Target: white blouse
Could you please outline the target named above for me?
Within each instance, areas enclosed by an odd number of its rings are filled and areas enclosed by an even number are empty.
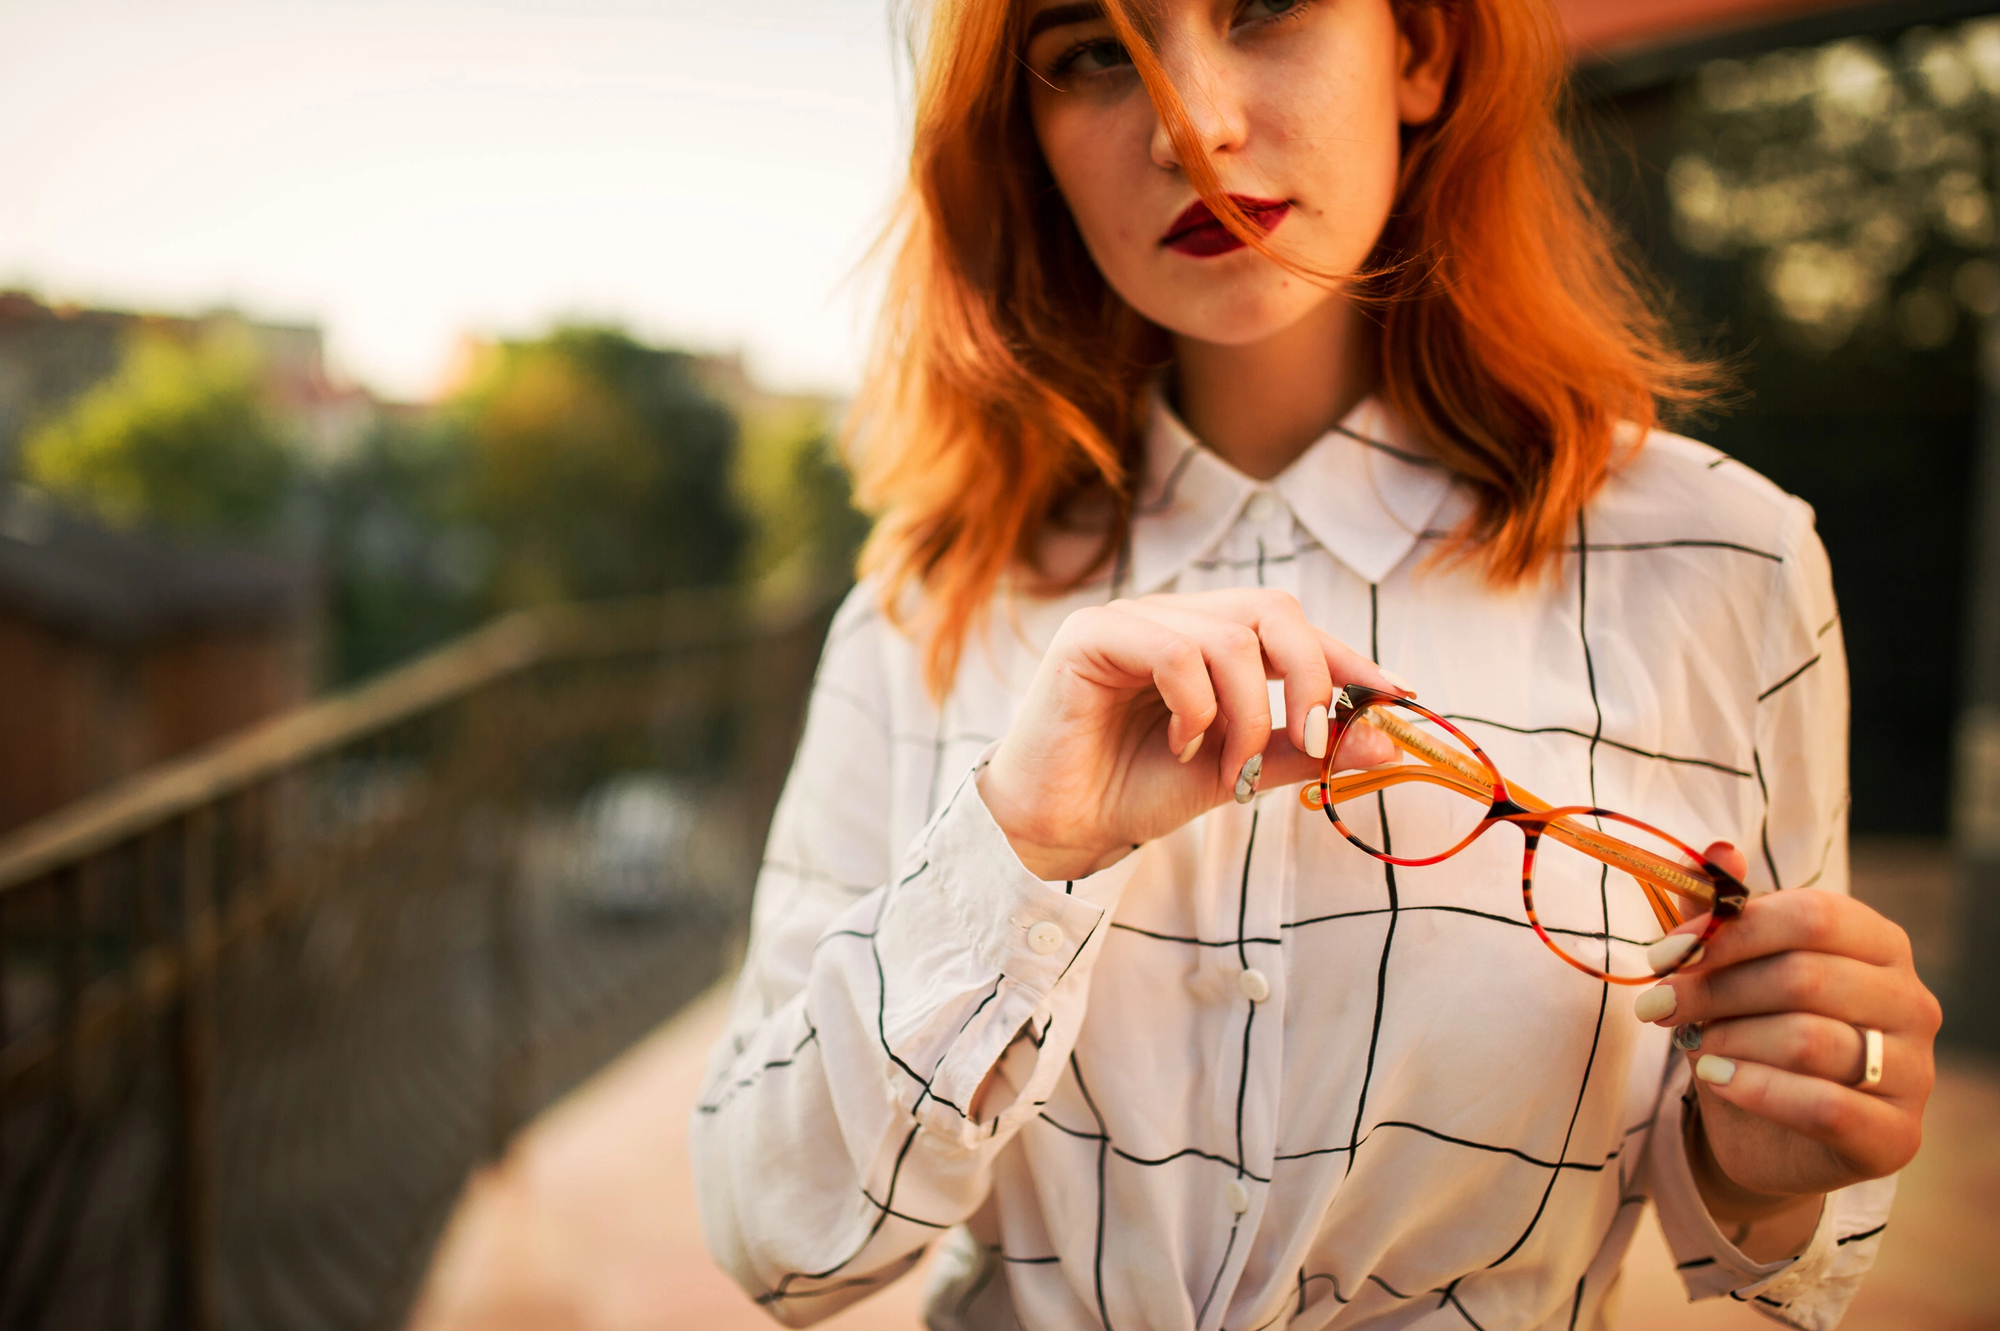
[[[781,1322],[810,1323],[894,1280],[943,1238],[928,1303],[931,1327],[1239,1331],[1278,1327],[1598,1328],[1643,1205],[1651,1198],[1692,1297],[1730,1295],[1797,1327],[1832,1328],[1875,1255],[1894,1179],[1835,1192],[1801,1258],[1758,1265],[1719,1234],[1692,1185],[1680,1130],[1687,1061],[1630,1011],[1634,994],[1564,966],[1526,926],[1514,860],[1466,853],[1433,867],[1392,869],[1359,853],[1285,787],[1218,808],[1083,881],[1044,883],[1023,868],[981,801],[972,773],[1005,732],[1046,642],[1069,611],[1112,596],[1262,585],[1294,593],[1313,622],[1412,681],[1426,705],[1456,718],[1508,776],[1556,803],[1592,803],[1649,821],[1695,845],[1726,837],[1750,854],[1752,887],[1847,890],[1847,675],[1828,567],[1807,506],[1709,447],[1657,432],[1614,475],[1583,515],[1559,576],[1515,594],[1494,594],[1472,569],[1425,559],[1471,500],[1372,400],[1268,484],[1246,479],[1156,407],[1128,557],[1074,596],[1000,603],[940,709],[922,686],[920,654],[859,587],[830,630],[801,746],[774,822],[732,1020],[693,1118],[693,1151],[708,1242],[721,1264]],[[974,1092],[997,1066],[995,1108],[969,1118]]]

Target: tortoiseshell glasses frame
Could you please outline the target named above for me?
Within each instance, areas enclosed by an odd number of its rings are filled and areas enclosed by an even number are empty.
[[[1697,943],[1705,945],[1723,924],[1741,914],[1750,893],[1740,880],[1676,838],[1627,815],[1592,806],[1553,806],[1506,780],[1482,748],[1444,717],[1400,695],[1349,685],[1336,701],[1321,780],[1300,790],[1306,807],[1321,809],[1346,840],[1380,862],[1417,868],[1436,864],[1460,852],[1498,823],[1511,823],[1523,832],[1522,896],[1527,919],[1537,936],[1564,962],[1600,980],[1621,985],[1650,984],[1681,969],[1700,953],[1693,947],[1669,966],[1642,976],[1619,975],[1579,960],[1552,939],[1537,915],[1533,896],[1534,860],[1545,836],[1635,879],[1664,934],[1705,910],[1710,918]],[[1368,845],[1345,825],[1335,807],[1342,802],[1412,781],[1437,785],[1489,806],[1479,824],[1448,850],[1419,858],[1395,856]],[[1350,725],[1368,723],[1417,762],[1335,773],[1335,756]],[[1679,863],[1577,820],[1586,818],[1633,827],[1682,852],[1686,861]],[[1465,746],[1466,754],[1454,753],[1413,724],[1414,716],[1440,728]]]

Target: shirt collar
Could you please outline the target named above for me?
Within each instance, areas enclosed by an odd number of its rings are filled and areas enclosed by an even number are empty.
[[[1203,446],[1155,391],[1147,430],[1144,473],[1132,524],[1131,585],[1134,594],[1148,594],[1171,582],[1190,562],[1211,552],[1237,521],[1245,504],[1259,491],[1277,495],[1313,539],[1368,583],[1379,582],[1410,552],[1453,487],[1453,473],[1432,458],[1373,397],[1364,400],[1273,480],[1260,483],[1246,476]]]

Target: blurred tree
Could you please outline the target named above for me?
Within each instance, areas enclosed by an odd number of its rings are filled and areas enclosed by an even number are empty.
[[[198,534],[266,534],[277,528],[298,473],[298,460],[285,429],[263,400],[256,353],[244,339],[213,334],[191,345],[165,336],[141,334],[133,341],[118,372],[85,393],[61,415],[31,431],[22,450],[24,477],[121,527],[150,526]]]
[[[832,435],[824,431],[816,435],[794,455],[792,471],[794,492],[802,497],[804,531],[816,564],[845,578],[852,578],[860,548],[871,530],[872,520],[853,507],[850,475],[838,455]]]
[[[1649,259],[1697,328],[1740,373],[1741,391],[1725,416],[1700,423],[1699,436],[1810,502],[1832,563],[1852,684],[1852,823],[1856,833],[1940,836],[1948,830],[1954,701],[1960,694],[1983,346],[2000,306],[1996,205],[2000,192],[2000,18],[1979,17],[1951,26],[1913,25],[1897,31],[1890,5],[1853,11],[1872,31],[1807,46],[1771,49],[1747,29],[1734,54],[1663,81],[1643,76],[1616,99],[1620,119],[1634,131],[1633,152],[1603,154],[1602,194],[1649,244]],[[1885,697],[1926,699],[1918,708],[1863,705]]]
[[[869,520],[852,507],[849,478],[836,453],[832,438],[831,404],[810,399],[776,399],[743,407],[743,439],[735,486],[755,520],[756,534],[745,562],[745,577],[755,580],[794,560],[804,560],[816,574],[831,580],[851,578],[858,550],[869,529]]]
[[[570,327],[539,341],[503,343],[493,348],[449,414],[463,435],[466,467],[457,516],[490,538],[493,555],[480,595],[489,609],[500,609],[564,599],[634,594],[725,583],[736,573],[748,530],[728,483],[738,432],[732,413],[701,388],[693,356],[650,348],[615,330]]]
[[[464,519],[462,497],[467,469],[463,435],[428,419],[386,417],[351,456],[329,471],[316,491],[331,598],[331,677],[345,683],[379,671],[475,626],[480,615],[479,599],[494,563],[495,541],[490,533]]]
[[[1933,351],[1953,340],[1962,307],[1982,319],[2000,311],[2000,270],[1988,253],[1995,239],[1993,140],[2000,127],[2000,18],[1982,18],[1948,29],[1919,26],[1903,34],[1894,51],[1864,37],[1706,64],[1687,90],[1682,123],[1685,142],[1666,175],[1675,236],[1690,252],[1712,258],[1749,258],[1779,329],[1811,350],[1834,352],[1865,328],[1890,329],[1911,351]]]

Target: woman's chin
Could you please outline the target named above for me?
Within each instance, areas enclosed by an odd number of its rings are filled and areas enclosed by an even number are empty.
[[[1179,338],[1212,345],[1236,347],[1254,345],[1281,334],[1328,300],[1331,294],[1286,276],[1273,281],[1233,282],[1227,290],[1203,292],[1160,312],[1141,311],[1155,322]]]

